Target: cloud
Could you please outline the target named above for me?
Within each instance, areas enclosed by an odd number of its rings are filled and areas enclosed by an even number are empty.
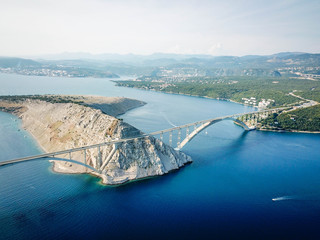
[[[214,44],[209,48],[208,53],[212,55],[216,55],[221,54],[222,50],[223,50],[222,45],[222,43],[217,43],[215,44]]]
[[[164,52],[171,53],[181,53],[182,50],[180,45],[178,44],[174,45],[173,47],[171,47],[166,51]]]
[[[234,55],[255,54],[260,51],[271,53],[286,50],[299,51],[320,52],[320,24],[320,2],[316,0],[303,1],[299,0],[282,1],[272,0],[267,1],[244,0],[229,0],[225,1],[207,0],[165,0],[161,1],[149,0],[36,0],[29,1],[20,0],[2,0],[0,11],[0,55],[38,54],[80,51],[96,53],[133,53],[148,54],[153,52],[202,53],[217,55],[224,54]],[[270,44],[265,46],[265,41]]]

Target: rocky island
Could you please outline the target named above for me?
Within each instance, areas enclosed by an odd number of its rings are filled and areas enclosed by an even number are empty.
[[[95,144],[109,141],[138,136],[144,134],[139,130],[115,117],[133,108],[144,105],[144,102],[132,99],[89,96],[49,95],[32,95],[28,96],[0,96],[0,110],[12,113],[22,119],[23,127],[33,135],[45,152],[52,152]],[[101,148],[100,153],[95,149],[86,149],[86,164],[100,170],[99,174],[84,166],[64,161],[54,161],[53,170],[60,173],[89,173],[101,178],[103,184],[120,184],[129,181],[158,175],[162,175],[179,168],[192,161],[190,157],[182,152],[176,150],[157,139],[150,136],[126,142],[109,145]],[[71,155],[73,160],[84,162],[84,152],[76,152]],[[61,155],[61,159],[70,157]]]

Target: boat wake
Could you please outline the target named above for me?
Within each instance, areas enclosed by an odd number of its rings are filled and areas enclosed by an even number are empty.
[[[283,197],[272,198],[272,201],[282,201],[296,199],[296,197],[294,196],[281,196]]]
[[[174,124],[168,119],[168,118],[166,114],[163,112],[161,112],[163,117],[164,117],[164,118],[171,126],[176,127],[178,126]]]
[[[296,196],[298,195],[288,196],[284,196],[273,198],[272,197],[272,201],[286,201],[290,200],[301,201],[320,201],[320,195],[318,194],[309,194],[307,195],[302,195]]]

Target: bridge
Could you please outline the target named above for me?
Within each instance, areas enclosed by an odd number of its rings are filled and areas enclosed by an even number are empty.
[[[59,151],[20,158],[0,162],[0,167],[11,164],[33,160],[46,159],[50,158],[50,160],[70,162],[84,166],[93,171],[99,173],[101,173],[110,160],[117,147],[119,144],[145,138],[152,136],[157,137],[162,141],[165,135],[168,134],[169,141],[169,145],[173,146],[173,138],[174,132],[176,137],[176,150],[180,150],[198,134],[210,126],[224,120],[231,120],[242,127],[247,131],[254,130],[258,122],[263,119],[274,113],[278,113],[282,111],[290,109],[292,107],[283,107],[285,108],[280,108],[236,114],[215,118],[195,122],[147,134],[143,134],[129,138],[114,140],[97,144]],[[88,163],[87,152],[88,149],[94,149],[97,148],[97,156],[95,160],[94,166],[92,166]],[[101,148],[106,146],[111,144],[113,148],[103,163],[102,160]],[[72,153],[76,152],[82,152],[83,162],[72,159]],[[61,155],[69,157],[59,158],[55,157]]]

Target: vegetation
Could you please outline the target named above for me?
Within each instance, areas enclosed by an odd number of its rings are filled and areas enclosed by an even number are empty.
[[[270,77],[266,78],[248,77],[213,77],[209,78],[205,77],[201,78],[198,77],[179,82],[170,82],[170,83],[159,81],[117,81],[117,86],[122,86],[168,92],[191,95],[214,98],[221,99],[228,99],[239,102],[243,102],[242,98],[247,98],[254,97],[258,102],[264,99],[271,99],[275,101],[269,106],[276,107],[299,102],[300,100],[295,97],[287,94],[290,92],[298,90],[297,94],[301,94],[301,96],[310,99],[320,101],[320,82],[300,79],[280,78],[274,78]]]
[[[73,103],[82,105],[85,103],[84,102],[75,98],[69,96],[49,95],[9,95],[5,96],[0,96],[0,100],[5,100],[13,102],[17,102],[27,100],[27,99],[38,100],[47,102],[52,103]]]
[[[228,99],[242,103],[244,103],[244,99],[255,98],[257,103],[263,99],[271,99],[269,107],[279,107],[293,105],[299,106],[305,101],[288,94],[292,92],[296,95],[311,100],[320,101],[320,81],[314,81],[303,79],[294,79],[282,77],[268,77],[264,78],[252,77],[198,77],[188,79],[184,81],[177,81],[165,82],[160,80],[156,81],[117,81],[117,85],[152,90],[191,95],[221,99]],[[260,123],[263,129],[284,130],[320,131],[320,105],[304,108],[279,114],[276,113],[261,121]]]
[[[286,106],[299,106],[311,99],[320,103],[320,54],[294,53],[287,52],[266,56],[245,56],[241,57],[227,56],[217,57],[201,55],[156,54],[148,56],[124,55],[104,55],[105,60],[89,60],[79,60],[37,61],[15,58],[0,58],[0,72],[34,75],[78,77],[117,77],[113,72],[119,74],[141,76],[134,81],[116,81],[118,86],[122,86],[173,93],[231,100],[253,106],[261,106],[271,108]],[[278,129],[286,129],[312,131],[320,131],[317,115],[312,117],[312,111],[318,112],[318,107],[310,107],[286,113],[275,114],[262,121],[262,125],[269,128]],[[0,99],[7,99],[13,101],[23,100],[27,98],[36,99],[53,103],[69,103],[86,104],[79,99],[64,96],[44,95],[31,95],[27,96],[2,96]],[[309,106],[316,104],[309,101]]]
[[[297,96],[298,95],[304,98],[313,100],[319,102],[320,102],[320,88],[311,88],[311,90],[307,91],[303,91],[297,92]]]
[[[293,111],[285,112],[279,115],[275,113],[271,115],[267,118],[262,120],[260,123],[268,129],[283,130],[288,130],[311,131],[320,131],[320,105],[316,105],[316,106],[305,108],[298,109]]]

